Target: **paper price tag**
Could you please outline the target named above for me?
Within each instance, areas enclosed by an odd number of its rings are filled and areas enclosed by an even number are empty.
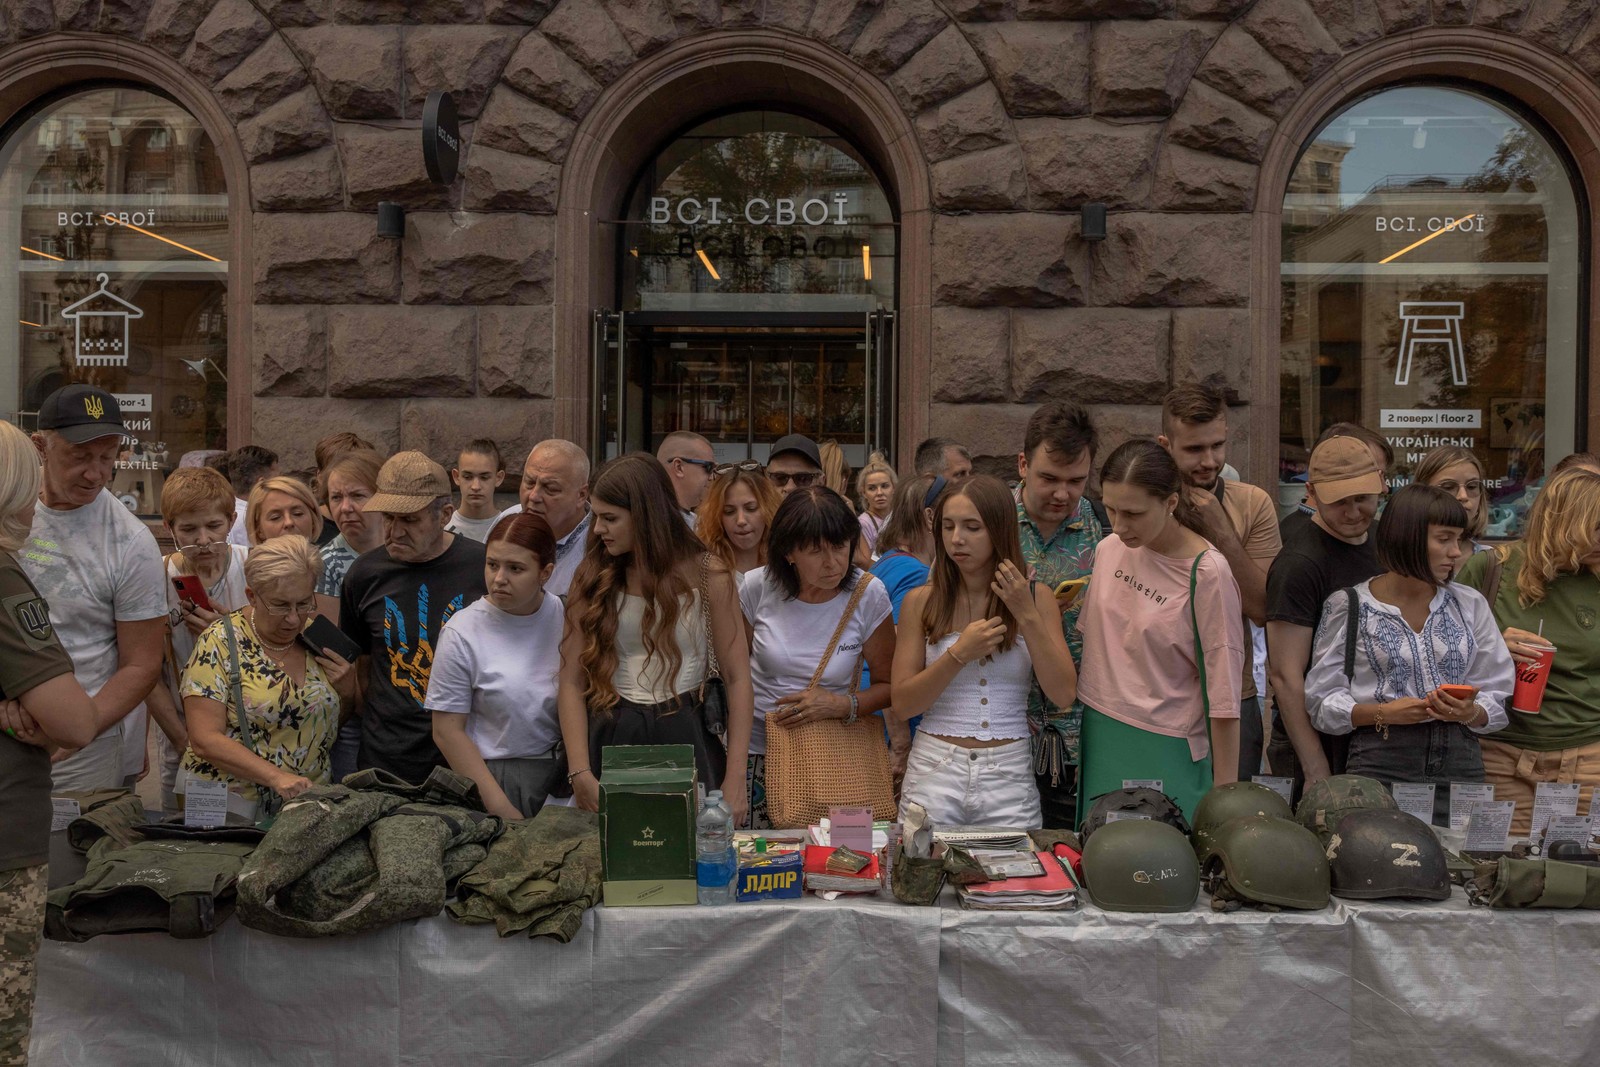
[[[1536,794],[1532,814],[1531,838],[1537,840],[1549,820],[1555,816],[1576,816],[1580,785],[1575,783],[1541,782],[1536,784]]]
[[[1493,785],[1485,783],[1472,783],[1452,782],[1450,786],[1450,828],[1455,830],[1466,828],[1474,806],[1481,801],[1494,801]]]
[[[873,850],[873,828],[872,809],[865,807],[830,807],[829,820],[829,844],[833,847],[849,848],[858,852],[870,854]]]
[[[1252,782],[1265,786],[1277,793],[1288,803],[1292,805],[1293,783],[1293,778],[1258,775],[1251,778]]]
[[[1465,850],[1471,852],[1502,852],[1506,850],[1515,804],[1511,801],[1491,801],[1478,801],[1470,815],[1466,830]]]
[[[1137,820],[1151,821],[1152,817],[1148,814],[1122,811],[1124,812],[1110,812],[1106,813],[1106,823]]]
[[[1593,830],[1593,821],[1591,817],[1571,815],[1555,815],[1550,818],[1545,828],[1544,842],[1547,846],[1554,841],[1573,841],[1588,846]]]
[[[186,784],[184,816],[184,825],[190,827],[220,827],[226,824],[229,793],[226,783],[206,780],[190,775]]]
[[[1124,779],[1122,785],[1122,789],[1147,788],[1153,789],[1159,792],[1163,791],[1164,781],[1161,779]]]
[[[1394,799],[1400,810],[1416,817],[1426,823],[1432,823],[1436,785],[1429,783],[1393,783],[1390,788]]]
[[[51,832],[65,830],[81,813],[79,801],[71,798],[52,797],[52,817]]]

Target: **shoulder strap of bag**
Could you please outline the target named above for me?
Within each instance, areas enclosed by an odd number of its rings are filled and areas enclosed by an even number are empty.
[[[228,641],[229,653],[229,683],[241,740],[245,747],[254,755],[260,756],[255,747],[253,733],[249,724],[242,693],[242,684],[239,653],[235,631],[230,616],[225,614],[220,617]]]
[[[815,688],[819,683],[839,643],[846,628],[853,617],[868,584],[874,580],[870,574],[861,573],[833,634],[806,688]]]
[[[1492,610],[1496,602],[1499,587],[1501,582],[1503,567],[1503,561],[1501,557],[1501,549],[1495,548],[1486,553],[1489,557],[1486,568],[1484,595]]]
[[[1354,587],[1349,587],[1343,590],[1347,598],[1347,630],[1344,650],[1343,669],[1348,683],[1353,681],[1353,677],[1360,622],[1360,610],[1358,593]]]
[[[1194,641],[1194,645],[1204,709],[1209,737],[1210,702],[1203,648],[1195,603],[1198,568],[1206,550],[1202,550],[1194,559],[1191,569],[1189,595],[1189,604]]]
[[[703,555],[700,577],[700,601],[702,622],[707,652],[707,678],[720,678],[721,674],[709,607],[710,592],[709,577],[709,567],[712,553],[708,552]]]

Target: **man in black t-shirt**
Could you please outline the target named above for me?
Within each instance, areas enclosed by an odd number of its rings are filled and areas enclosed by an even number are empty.
[[[1384,487],[1383,475],[1366,443],[1351,437],[1333,437],[1318,445],[1310,458],[1307,501],[1316,511],[1310,520],[1287,531],[1283,549],[1270,568],[1267,584],[1267,629],[1269,674],[1277,709],[1267,756],[1275,774],[1294,778],[1296,801],[1303,786],[1342,771],[1348,738],[1322,735],[1313,727],[1305,707],[1304,679],[1309,667],[1314,636],[1326,600],[1332,593],[1382,573],[1369,533]]]
[[[340,616],[342,630],[362,648],[362,737],[357,767],[382,769],[413,783],[422,783],[433,767],[447,764],[432,739],[431,715],[423,706],[435,649],[442,627],[456,612],[485,594],[485,545],[445,530],[452,514],[452,487],[443,468],[419,452],[401,452],[385,462],[378,477],[377,492],[363,508],[383,515],[386,544],[357,558],[346,574],[341,595]]]

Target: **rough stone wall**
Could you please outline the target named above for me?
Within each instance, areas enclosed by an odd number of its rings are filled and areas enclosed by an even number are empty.
[[[1276,124],[1306,85],[1352,49],[1430,25],[1469,25],[1524,37],[1600,76],[1600,19],[1591,0],[604,0],[3,0],[0,4],[0,64],[7,44],[60,31],[95,32],[155,48],[183,62],[231,115],[249,167],[254,262],[238,265],[253,298],[254,436],[299,462],[321,432],[354,427],[389,446],[418,447],[444,458],[465,439],[488,433],[514,452],[551,431],[554,358],[588,361],[587,352],[551,352],[555,215],[562,163],[578,124],[603,90],[634,62],[685,36],[761,26],[802,34],[840,50],[890,86],[911,118],[930,166],[935,208],[931,427],[996,458],[1014,452],[1033,403],[1063,396],[1093,404],[1111,441],[1157,428],[1156,402],[1172,382],[1217,374],[1241,405],[1249,403],[1248,304],[1256,172]],[[459,182],[444,190],[427,183],[415,131],[426,89],[454,88],[467,138]],[[1109,239],[1095,246],[1076,240],[1079,205],[1093,200],[1110,205]],[[377,238],[373,210],[379,199],[406,204],[409,230],[401,243]],[[1247,409],[1233,421],[1248,436]]]

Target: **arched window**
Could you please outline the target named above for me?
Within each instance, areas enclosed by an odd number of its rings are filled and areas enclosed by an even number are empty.
[[[91,382],[117,395],[132,438],[118,465],[112,491],[141,516],[158,514],[162,480],[186,452],[226,447],[226,361],[229,224],[228,196],[215,146],[198,120],[168,98],[138,87],[104,86],[79,90],[44,103],[6,130],[0,144],[0,233],[9,266],[0,276],[0,336],[16,340],[0,346],[0,413],[31,431],[40,401],[62,383]]]
[[[1282,217],[1280,471],[1285,509],[1298,501],[1307,457],[1320,432],[1337,421],[1357,422],[1383,433],[1397,453],[1390,483],[1403,484],[1424,454],[1440,443],[1475,449],[1489,471],[1490,537],[1515,537],[1547,464],[1574,449],[1580,387],[1578,333],[1583,286],[1582,229],[1571,171],[1559,150],[1532,121],[1486,95],[1449,85],[1412,85],[1383,90],[1354,102],[1328,121],[1303,147],[1284,196]]]

